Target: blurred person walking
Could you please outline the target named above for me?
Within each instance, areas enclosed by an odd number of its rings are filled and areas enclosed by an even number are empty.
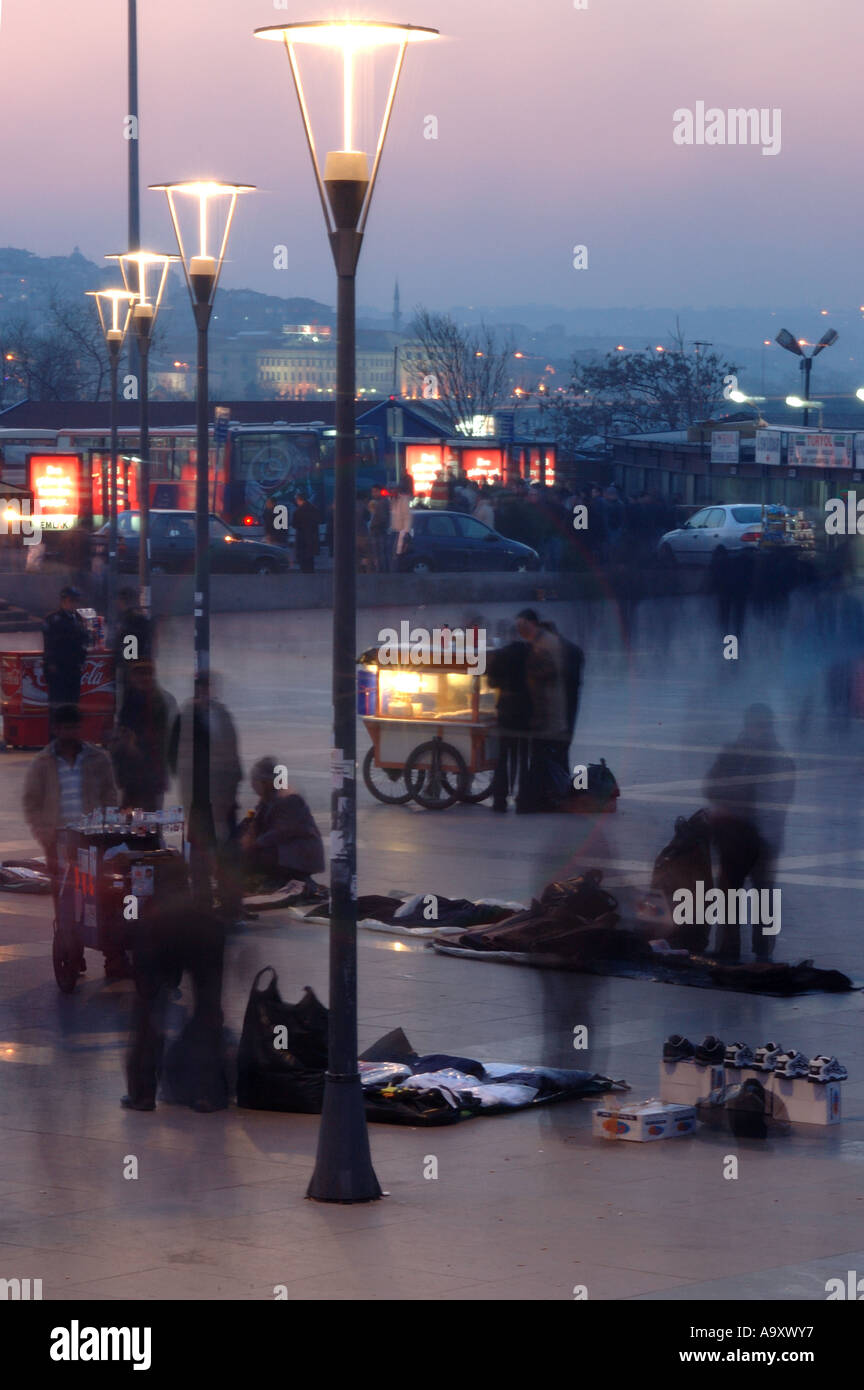
[[[386,573],[389,569],[389,554],[388,539],[390,528],[390,501],[379,486],[374,486],[369,504],[369,537],[373,572],[378,573]]]
[[[238,789],[243,777],[235,724],[229,711],[218,697],[218,678],[212,671],[209,676],[199,677],[193,698],[185,702],[175,720],[169,745],[168,766],[178,777],[181,800],[188,820],[193,798],[193,749],[195,728],[206,706],[209,712],[210,796],[215,837],[216,873],[222,917],[232,924],[239,914],[240,902],[236,880],[231,863],[231,843],[236,833]],[[209,701],[203,699],[209,692]]]
[[[786,817],[795,792],[795,766],[776,737],[773,712],[768,705],[756,703],[746,710],[739,738],[722,749],[706,775],[703,791],[709,802],[713,842],[719,857],[718,887],[724,891],[742,889],[748,877],[755,890],[773,889],[777,860],[784,843]],[[738,962],[741,953],[740,922],[718,926],[717,957],[725,961]],[[758,922],[751,923],[752,950],[758,960],[769,960],[774,950],[776,935],[766,935]]]
[[[65,865],[64,830],[87,814],[117,805],[118,797],[110,759],[106,752],[81,738],[81,715],[76,705],[60,705],[54,714],[55,737],[32,761],[27,770],[23,793],[23,810],[28,827],[44,853],[53,888],[55,915],[58,909],[59,890]],[[120,943],[105,951],[105,975],[109,980],[129,977],[129,965]],[[82,951],[80,970],[86,969]]]
[[[391,499],[388,558],[390,571],[395,571],[397,566],[397,556],[402,553],[406,536],[412,526],[411,509],[411,481],[403,480],[399,485],[396,495]]]
[[[178,712],[175,699],[157,684],[154,662],[147,660],[129,663],[125,693],[112,743],[112,759],[123,806],[152,811],[161,810],[170,781],[169,747]]]
[[[298,492],[295,497],[296,507],[292,516],[292,525],[295,531],[295,551],[297,562],[302,573],[313,574],[315,558],[319,552],[319,528],[321,521],[320,513],[315,505]]]
[[[43,667],[48,693],[49,706],[53,717],[60,705],[78,705],[80,697],[81,680],[89,645],[88,629],[77,608],[81,593],[74,586],[66,586],[60,591],[60,607],[47,615],[43,624]]]

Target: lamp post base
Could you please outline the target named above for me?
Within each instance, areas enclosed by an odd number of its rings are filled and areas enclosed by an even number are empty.
[[[374,1201],[384,1196],[372,1166],[359,1073],[340,1075],[327,1072],[326,1077],[315,1169],[306,1193],[308,1198],[321,1202],[350,1203]]]

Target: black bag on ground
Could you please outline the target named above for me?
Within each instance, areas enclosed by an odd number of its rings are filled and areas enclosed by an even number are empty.
[[[287,1004],[278,991],[278,978],[273,967],[264,967],[253,980],[245,1015],[237,1062],[237,1102],[240,1107],[302,1113],[320,1113],[323,1099],[324,1078],[328,1057],[328,1012],[308,986],[298,1004]],[[269,972],[273,976],[265,987],[259,987],[259,980]],[[279,1028],[285,1028],[284,1036],[277,1033]]]
[[[713,886],[710,844],[710,823],[706,810],[699,810],[689,818],[681,817],[676,818],[674,838],[661,850],[655,860],[650,888],[663,892],[671,913],[674,911],[673,893],[684,888],[696,897],[696,882],[702,881],[706,894]],[[679,926],[668,939],[672,948],[683,948],[694,954],[701,954],[707,948],[711,928],[702,924]]]

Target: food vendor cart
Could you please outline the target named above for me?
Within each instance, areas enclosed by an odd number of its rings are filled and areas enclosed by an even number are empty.
[[[56,982],[61,992],[72,993],[77,982],[83,948],[114,954],[127,948],[134,923],[145,918],[162,895],[188,880],[182,850],[165,846],[165,834],[184,830],[182,808],[151,812],[105,808],[80,819],[60,832],[60,881],[57,888],[52,955]],[[130,895],[135,898],[135,916],[128,919],[123,907]]]
[[[48,692],[42,652],[22,651],[0,653],[0,685],[4,740],[8,748],[42,748],[50,741],[50,716]],[[88,650],[82,674],[79,706],[82,718],[81,736],[85,741],[105,744],[113,726],[115,704],[114,653],[104,649],[95,624],[89,624],[95,644]],[[90,610],[80,610],[86,615]]]
[[[363,780],[373,796],[388,805],[401,805],[413,800],[426,809],[443,810],[458,802],[479,803],[491,795],[493,773],[497,758],[495,693],[473,667],[465,665],[380,664],[374,648],[359,659],[358,708],[372,743],[363,762]]]

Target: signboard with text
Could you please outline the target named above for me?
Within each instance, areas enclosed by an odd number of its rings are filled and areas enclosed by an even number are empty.
[[[28,486],[33,495],[35,513],[39,518],[43,529],[70,529],[78,525],[82,514],[82,493],[81,484],[82,462],[81,456],[76,454],[54,454],[46,455],[30,454],[28,458]]]
[[[735,431],[711,431],[711,464],[737,464],[739,460],[739,433]]]
[[[780,432],[768,430],[757,430],[755,437],[755,460],[756,464],[779,466],[781,462],[782,452],[782,438]]]
[[[834,434],[823,433],[789,434],[787,465],[831,469],[852,467],[852,454],[853,434],[849,432]]]

